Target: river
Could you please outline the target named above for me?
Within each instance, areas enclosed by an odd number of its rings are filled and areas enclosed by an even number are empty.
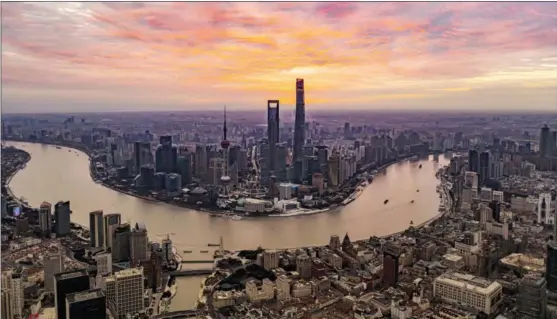
[[[66,148],[29,143],[7,142],[11,145],[29,152],[31,157],[25,168],[13,177],[9,186],[16,196],[25,198],[31,206],[37,207],[44,201],[54,203],[60,200],[69,200],[73,212],[71,221],[88,226],[88,212],[102,210],[106,213],[120,213],[124,221],[146,223],[151,240],[160,240],[168,234],[179,251],[186,250],[209,250],[208,258],[212,255],[212,249],[207,249],[207,243],[219,243],[219,236],[223,237],[225,250],[253,249],[260,245],[265,248],[286,248],[327,244],[330,236],[334,234],[342,236],[347,232],[353,240],[368,238],[372,235],[382,236],[400,231],[408,227],[411,220],[418,225],[438,214],[439,196],[436,192],[436,187],[439,183],[435,176],[437,169],[448,163],[448,159],[440,155],[439,162],[433,161],[433,156],[418,162],[405,161],[391,165],[364,190],[360,197],[348,205],[334,211],[314,215],[282,218],[269,218],[247,219],[237,221],[211,217],[206,213],[161,203],[147,201],[114,191],[94,182],[89,175],[89,160],[87,154]],[[191,280],[197,282],[195,289],[199,288],[199,280]],[[384,199],[390,199],[387,204],[383,205]],[[194,302],[188,302],[186,307],[190,307]]]

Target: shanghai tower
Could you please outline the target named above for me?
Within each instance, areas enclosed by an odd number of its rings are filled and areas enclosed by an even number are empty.
[[[294,137],[293,160],[294,161],[302,160],[303,154],[303,149],[305,138],[305,109],[304,86],[304,79],[296,79],[296,105],[295,118]],[[296,172],[296,176],[300,176],[302,172]]]

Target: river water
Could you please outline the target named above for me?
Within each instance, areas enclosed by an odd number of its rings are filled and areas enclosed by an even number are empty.
[[[145,223],[151,240],[160,240],[168,234],[179,251],[191,250],[197,253],[201,250],[209,250],[208,258],[214,249],[207,248],[207,243],[219,243],[219,236],[223,237],[225,250],[253,249],[260,245],[265,248],[286,248],[327,244],[330,236],[334,234],[342,236],[347,232],[352,240],[368,238],[372,235],[380,236],[400,231],[408,227],[411,220],[418,225],[438,214],[439,196],[436,192],[436,187],[439,183],[435,176],[437,169],[449,162],[441,155],[437,163],[431,155],[429,159],[416,162],[405,161],[390,166],[369,185],[357,199],[348,205],[334,211],[314,215],[282,218],[270,218],[248,219],[236,221],[211,217],[206,213],[161,203],[147,201],[114,191],[94,182],[89,175],[89,160],[86,154],[71,149],[30,143],[10,142],[6,143],[31,153],[31,158],[26,167],[13,177],[9,186],[16,196],[25,198],[31,206],[37,207],[44,201],[54,203],[60,200],[69,200],[73,212],[71,221],[88,226],[88,212],[102,210],[106,213],[120,213],[124,221]],[[198,290],[200,279],[183,279],[193,283],[191,289]],[[180,306],[181,284],[172,308]],[[190,308],[195,301],[186,301],[182,308]],[[385,199],[389,199],[387,205],[383,204]]]

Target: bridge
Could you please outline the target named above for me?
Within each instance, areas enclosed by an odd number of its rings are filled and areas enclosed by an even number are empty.
[[[185,310],[181,311],[176,311],[158,315],[151,317],[154,319],[170,319],[189,318],[195,318],[202,313],[203,312],[201,312],[197,310]]]
[[[185,270],[175,271],[169,272],[169,274],[175,277],[191,276],[208,275],[212,273],[214,271],[211,269],[197,269],[195,270]]]
[[[211,264],[215,261],[213,260],[182,260],[181,263],[184,264],[192,264],[207,263],[211,263]]]

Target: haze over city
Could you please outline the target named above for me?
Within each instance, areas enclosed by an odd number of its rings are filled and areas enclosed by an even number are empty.
[[[13,113],[220,109],[226,103],[230,110],[263,109],[267,99],[279,99],[286,109],[294,105],[294,78],[305,78],[308,111],[343,109],[376,110],[436,109],[451,110],[554,110],[557,99],[557,5],[552,3],[199,3],[2,3],[3,112]]]

